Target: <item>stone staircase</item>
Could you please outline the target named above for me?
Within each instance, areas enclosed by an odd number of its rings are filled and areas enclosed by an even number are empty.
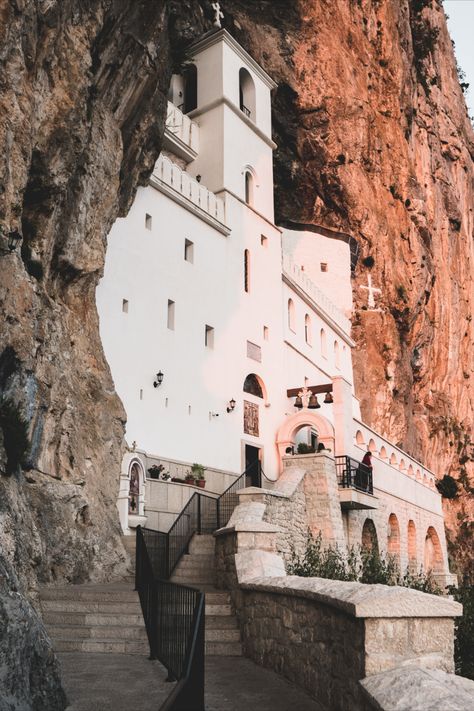
[[[129,536],[122,539],[132,561],[129,578],[124,581],[101,585],[93,584],[42,588],[41,593],[41,606],[44,620],[56,652],[116,653],[149,655],[149,647],[137,592],[133,591],[135,537]],[[240,634],[236,618],[231,609],[229,593],[215,589],[214,540],[212,536],[194,536],[188,552],[179,563],[172,578],[173,582],[197,587],[206,593],[206,626],[205,641],[206,655],[241,656]]]

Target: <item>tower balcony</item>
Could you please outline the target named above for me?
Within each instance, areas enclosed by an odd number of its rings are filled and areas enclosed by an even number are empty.
[[[163,144],[164,148],[173,153],[188,163],[196,159],[199,152],[199,128],[198,124],[194,122],[177,107],[172,103],[168,101],[167,116]]]

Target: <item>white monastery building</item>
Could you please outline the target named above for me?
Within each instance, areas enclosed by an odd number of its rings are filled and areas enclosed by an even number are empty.
[[[194,461],[205,466],[206,493],[220,494],[246,470],[248,484],[277,489],[285,460],[294,453],[325,447],[323,455],[335,458],[340,512],[347,545],[377,538],[380,549],[398,554],[402,568],[430,568],[446,582],[449,576],[441,501],[432,472],[362,422],[354,388],[351,355],[351,253],[349,237],[324,230],[311,232],[282,229],[274,224],[271,93],[276,84],[223,28],[207,34],[191,48],[192,64],[172,79],[163,149],[147,187],[139,189],[128,217],[116,221],[109,238],[104,275],[97,290],[102,339],[115,384],[127,412],[127,438],[130,448],[123,462],[118,506],[124,531],[146,521],[149,527],[166,531],[196,488],[184,483],[149,477],[148,468],[159,464],[175,479],[183,479]],[[368,449],[373,453],[373,488],[359,464]],[[376,308],[377,289],[368,282],[368,308]]]

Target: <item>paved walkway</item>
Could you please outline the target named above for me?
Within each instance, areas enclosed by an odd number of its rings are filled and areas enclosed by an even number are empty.
[[[159,662],[151,661],[139,655],[74,653],[59,654],[63,673],[63,683],[70,702],[69,711],[129,711],[135,709],[142,711],[156,711],[171,691],[171,685],[165,681],[166,672]],[[206,711],[314,711],[318,708],[317,703],[300,690],[274,673],[258,666],[248,659],[240,657],[206,657]]]

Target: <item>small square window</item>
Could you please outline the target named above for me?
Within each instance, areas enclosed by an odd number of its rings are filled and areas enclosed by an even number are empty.
[[[320,263],[320,266],[321,272],[328,272],[328,264],[326,263]]]
[[[152,228],[152,216],[147,213],[146,212],[145,219],[145,225],[146,229],[151,230]]]
[[[261,246],[266,247],[268,247],[268,238],[266,236],[262,235],[261,236]]]
[[[129,305],[129,301],[125,299],[123,299],[122,302],[122,312],[124,313],[128,313]]]
[[[167,315],[167,325],[168,329],[173,330],[174,330],[175,324],[175,302],[171,300],[168,300]]]
[[[263,328],[263,334],[264,340],[269,340],[269,328],[265,326]]]
[[[205,329],[205,346],[212,349],[214,346],[214,328],[206,324]]]
[[[193,263],[194,259],[194,243],[188,239],[185,239],[184,259],[188,262]]]

